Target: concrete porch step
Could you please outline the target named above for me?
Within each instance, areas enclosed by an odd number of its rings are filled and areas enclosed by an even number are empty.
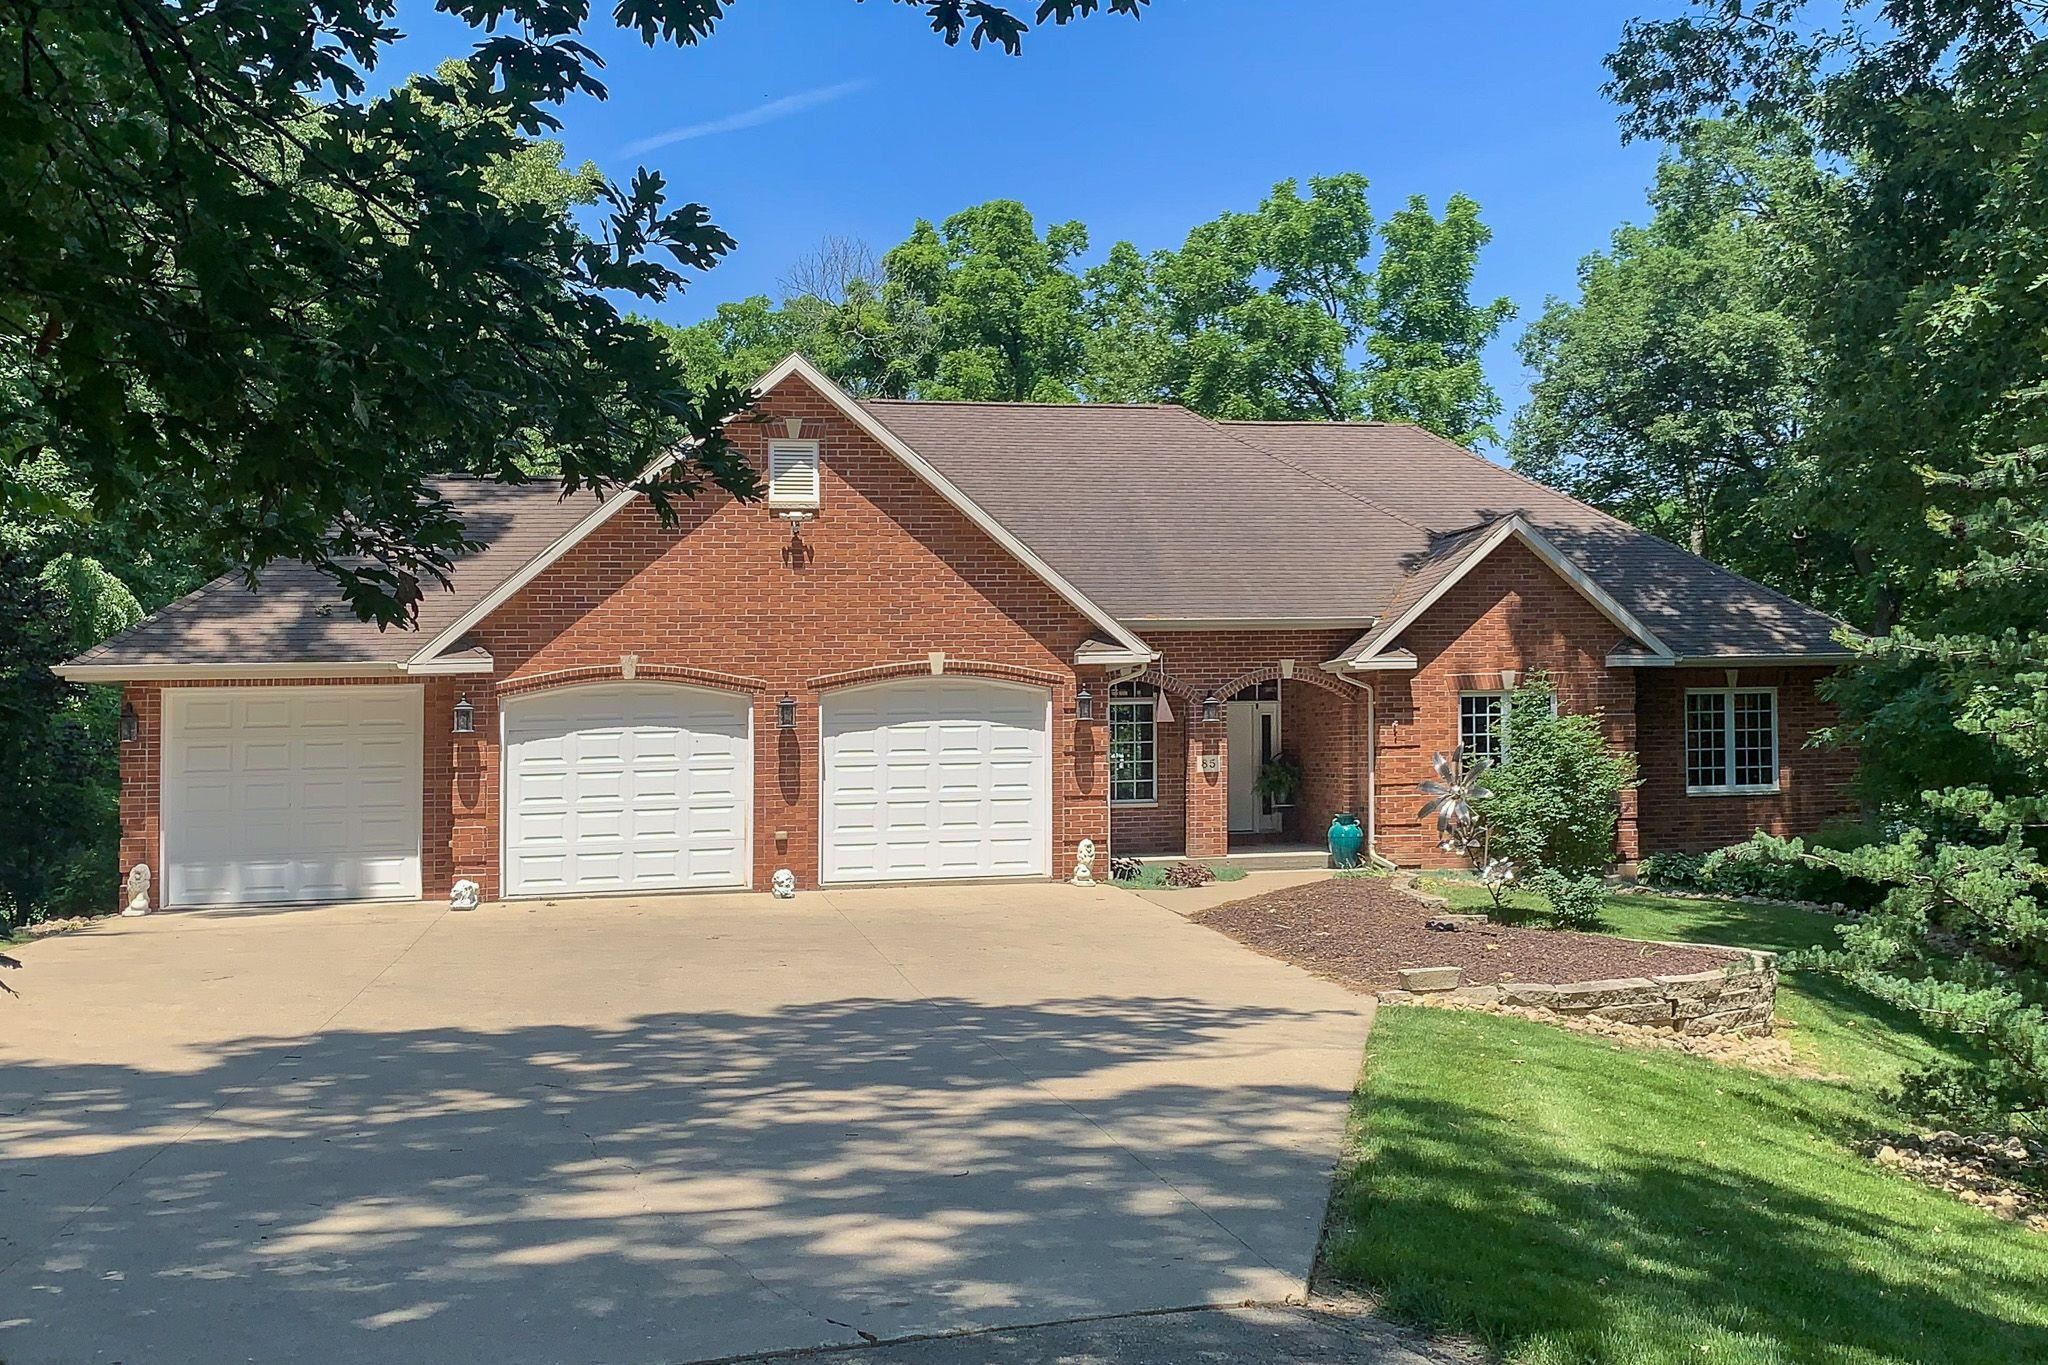
[[[1319,869],[1329,866],[1328,849],[1309,845],[1274,845],[1233,851],[1224,856],[1196,859],[1205,862],[1227,862],[1252,870]],[[1138,855],[1136,861],[1144,865],[1169,864],[1186,860],[1183,854]]]

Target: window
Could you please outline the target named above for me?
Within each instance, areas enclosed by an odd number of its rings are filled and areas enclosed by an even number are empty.
[[[1498,763],[1504,755],[1505,721],[1508,700],[1502,692],[1466,692],[1459,695],[1459,742],[1468,757],[1487,757]]]
[[[1688,792],[1766,792],[1778,790],[1776,692],[1771,689],[1688,690],[1685,697],[1685,775]]]
[[[1149,695],[1112,695],[1109,704],[1110,756],[1110,795],[1112,804],[1149,804],[1157,800],[1157,762],[1156,697]]]
[[[819,447],[817,441],[770,441],[768,452],[769,468],[768,502],[771,509],[817,509],[820,503]]]

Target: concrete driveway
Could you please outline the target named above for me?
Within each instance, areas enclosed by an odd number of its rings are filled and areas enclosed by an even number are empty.
[[[30,944],[0,1003],[0,1356],[4,1361],[674,1361],[1212,1303],[1281,1300],[1302,1295],[1370,1013],[1366,1002],[1122,892],[1038,885],[810,893],[789,904],[754,895],[522,904],[459,914],[420,905],[169,914]]]

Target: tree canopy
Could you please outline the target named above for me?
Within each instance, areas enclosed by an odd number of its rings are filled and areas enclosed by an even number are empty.
[[[1858,583],[1858,615],[1874,632],[1838,688],[1846,736],[1860,744],[1868,790],[1892,821],[1884,839],[1847,853],[1764,839],[1762,854],[1822,862],[1890,888],[1879,910],[1843,931],[1841,947],[1814,960],[1933,1023],[1979,1039],[1983,1061],[1920,1076],[1914,1088],[1930,1108],[1974,1118],[2048,1117],[2048,864],[2048,405],[2048,292],[2041,289],[2041,245],[2048,231],[2048,21],[2035,5],[1988,0],[1930,0],[1915,5],[1718,0],[1672,19],[1632,23],[1610,66],[1632,135],[1681,135],[1703,114],[1796,126],[1840,176],[1801,226],[1805,261],[1787,296],[1812,346],[1814,370],[1798,447],[1805,466],[1796,515],[1840,540]]]
[[[1624,225],[1607,248],[1580,262],[1576,299],[1553,298],[1520,341],[1520,355],[1535,376],[1529,402],[1516,416],[1508,447],[1516,468],[1720,563],[1809,600],[1832,602],[1846,595],[1839,546],[1824,545],[1790,519],[1801,473],[1798,450],[1808,408],[1813,363],[1803,320],[1793,300],[1806,258],[1791,224],[1821,194],[1824,180],[1803,138],[1791,130],[1772,135],[1740,123],[1711,122],[1693,129],[1659,161],[1647,225]]]
[[[1471,199],[1453,194],[1440,218],[1416,198],[1379,225],[1370,207],[1365,177],[1349,174],[1280,183],[1253,212],[1228,212],[1191,229],[1180,248],[1147,253],[1118,241],[1092,267],[1081,264],[1091,239],[1079,221],[1039,226],[1024,205],[1002,199],[968,208],[937,223],[918,220],[906,241],[838,277],[836,292],[786,286],[780,304],[763,295],[723,306],[709,320],[672,332],[671,343],[695,373],[750,380],[790,350],[802,350],[853,391],[870,395],[1041,401],[1164,401],[1217,417],[1411,421],[1468,444],[1493,439],[1500,400],[1484,379],[1478,355],[1513,312],[1504,298],[1477,305],[1469,298],[1478,254],[1490,237]],[[845,243],[829,243],[796,274],[810,280],[825,259],[846,261]]]
[[[398,37],[389,0],[268,0],[259,6],[115,0],[102,5],[7,4],[0,17],[0,330],[14,341],[0,387],[0,496],[10,505],[29,495],[19,467],[49,454],[67,465],[96,515],[122,515],[160,535],[193,534],[213,556],[255,570],[283,555],[329,573],[354,611],[399,624],[467,542],[457,516],[424,482],[435,471],[520,479],[538,451],[570,491],[637,483],[661,509],[709,484],[751,494],[752,477],[719,436],[746,395],[717,381],[691,382],[663,340],[614,301],[666,298],[733,245],[699,203],[672,204],[663,176],[642,170],[619,184],[587,170],[547,186],[547,153],[521,140],[555,128],[553,108],[572,95],[604,96],[585,6],[548,0],[447,0],[440,8],[487,32],[466,60],[372,98],[364,79]],[[725,0],[623,0],[615,21],[644,42],[695,45],[713,35]],[[988,0],[915,0],[944,41],[1018,50],[1028,25]],[[1102,11],[1136,15],[1146,0],[1045,0],[1036,16],[1059,24]],[[187,499],[153,497],[165,486],[193,490],[204,517],[181,523]],[[657,457],[689,451],[650,477]]]

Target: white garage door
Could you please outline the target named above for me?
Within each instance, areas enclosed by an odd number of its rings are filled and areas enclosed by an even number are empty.
[[[749,817],[752,802],[750,699],[737,694],[654,683],[565,688],[505,702],[505,881],[508,896],[745,886],[750,878]]]
[[[164,905],[185,906],[378,899],[418,899],[421,893],[422,727],[424,689],[415,686],[167,689],[163,785]]]
[[[866,686],[826,695],[823,705],[822,877],[828,881],[869,881],[1046,874],[1049,866],[1050,792],[1048,749],[1049,694],[1046,690],[968,678],[930,677]]]

